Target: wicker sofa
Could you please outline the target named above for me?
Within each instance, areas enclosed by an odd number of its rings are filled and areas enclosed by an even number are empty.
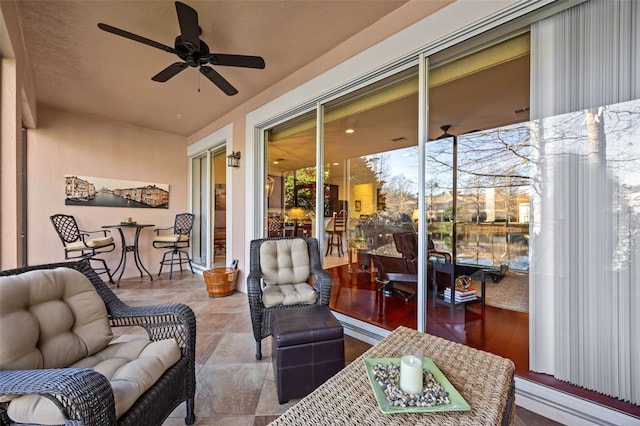
[[[0,394],[0,402],[9,407],[8,414],[12,414],[12,404],[20,406],[16,401],[32,398],[40,398],[31,407],[18,412],[22,415],[35,415],[35,419],[42,419],[42,411],[36,416],[38,407],[47,406],[54,424],[115,425],[160,425],[179,404],[186,400],[186,424],[194,424],[195,366],[195,344],[196,326],[194,312],[185,304],[172,304],[149,306],[126,306],[98,276],[87,261],[33,266],[0,272]],[[139,335],[132,339],[113,338],[113,327],[143,327],[149,336]],[[132,352],[127,346],[134,341],[142,348],[137,358],[132,360],[121,354]],[[48,423],[21,419],[20,423]],[[132,398],[131,391],[142,393]]]

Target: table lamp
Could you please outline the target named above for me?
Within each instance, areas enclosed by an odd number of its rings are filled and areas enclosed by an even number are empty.
[[[289,217],[297,223],[300,220],[305,218],[306,214],[304,209],[299,207],[294,207],[289,210]]]
[[[413,211],[412,218],[414,225],[414,226],[417,231],[418,226],[419,214],[419,209],[414,209]]]

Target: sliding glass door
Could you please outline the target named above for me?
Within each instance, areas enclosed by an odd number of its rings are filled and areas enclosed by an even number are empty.
[[[219,266],[224,266],[226,262],[226,155],[224,147],[201,154],[191,160],[192,188],[192,211],[195,215],[192,239],[192,258],[193,264],[204,269]]]
[[[477,281],[475,271],[483,270],[496,282],[501,280],[517,282],[518,286],[525,288],[528,283],[530,199],[535,151],[532,147],[528,128],[529,110],[529,33],[524,33],[485,44],[469,45],[462,55],[456,56],[456,50],[439,52],[430,59],[428,90],[429,109],[428,117],[429,139],[426,146],[424,190],[425,228],[431,247],[449,254],[455,266],[452,274],[439,273],[429,279],[435,281],[434,296],[444,300],[446,286],[453,286],[458,275],[469,275]],[[528,299],[526,290],[517,302],[499,306],[524,312],[528,312]]]
[[[325,264],[334,266],[350,263],[350,267],[371,271],[373,280],[379,279],[371,259],[371,254],[401,258],[393,237],[394,233],[414,230],[412,219],[413,211],[417,208],[418,182],[418,138],[417,134],[418,90],[417,67],[412,67],[326,104],[324,118],[324,169],[325,187],[330,189],[332,195],[325,213],[324,230],[327,241],[325,253]],[[336,243],[334,230],[335,216],[341,212],[347,216],[346,228],[340,231]]]
[[[266,236],[277,237],[298,235],[303,236],[315,236],[314,221],[316,214],[316,168],[315,164],[316,152],[316,129],[315,110],[289,120],[271,128],[265,132],[265,154],[267,175],[265,188],[266,214],[264,221],[264,232]]]

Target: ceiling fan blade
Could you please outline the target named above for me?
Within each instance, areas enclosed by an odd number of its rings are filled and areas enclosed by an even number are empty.
[[[200,72],[212,82],[217,86],[226,94],[230,96],[237,94],[238,92],[228,81],[213,69],[207,66],[200,66]]]
[[[184,42],[190,43],[193,47],[192,51],[199,51],[200,47],[199,35],[200,35],[197,12],[189,6],[180,2],[175,2],[181,33],[183,43]]]
[[[170,47],[146,38],[129,32],[103,23],[98,23],[98,27],[103,30],[111,33],[117,35],[139,42],[156,48],[170,53],[179,54],[175,49]]]
[[[208,56],[207,59],[211,64],[216,65],[226,66],[243,67],[261,69],[265,69],[265,63],[263,58],[258,56],[239,55],[227,54],[219,54],[215,53]]]
[[[182,62],[174,63],[161,71],[152,78],[153,81],[161,82],[165,82],[176,75],[180,72],[188,67],[187,63]]]

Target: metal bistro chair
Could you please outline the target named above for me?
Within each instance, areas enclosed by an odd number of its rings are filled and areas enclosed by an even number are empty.
[[[112,236],[107,236],[108,230],[88,231],[80,230],[73,215],[56,214],[49,217],[63,245],[66,260],[75,259],[86,259],[100,262],[103,267],[93,268],[98,274],[102,274],[106,273],[109,279],[109,283],[114,283],[110,270],[107,265],[105,260],[97,257],[98,254],[110,252],[115,249],[115,244]],[[96,233],[102,233],[102,237],[89,239],[90,234]]]
[[[173,265],[178,264],[182,272],[182,263],[188,263],[192,273],[194,273],[191,259],[186,249],[190,246],[190,234],[193,226],[195,215],[188,213],[176,214],[175,222],[173,227],[154,229],[156,236],[152,244],[154,248],[161,249],[170,249],[164,253],[162,261],[160,263],[159,277],[162,272],[164,265],[170,265],[170,279],[172,279]],[[172,229],[172,234],[162,234],[161,231],[166,231]],[[175,258],[176,254],[178,257],[177,261]],[[169,255],[171,256],[168,260]]]

